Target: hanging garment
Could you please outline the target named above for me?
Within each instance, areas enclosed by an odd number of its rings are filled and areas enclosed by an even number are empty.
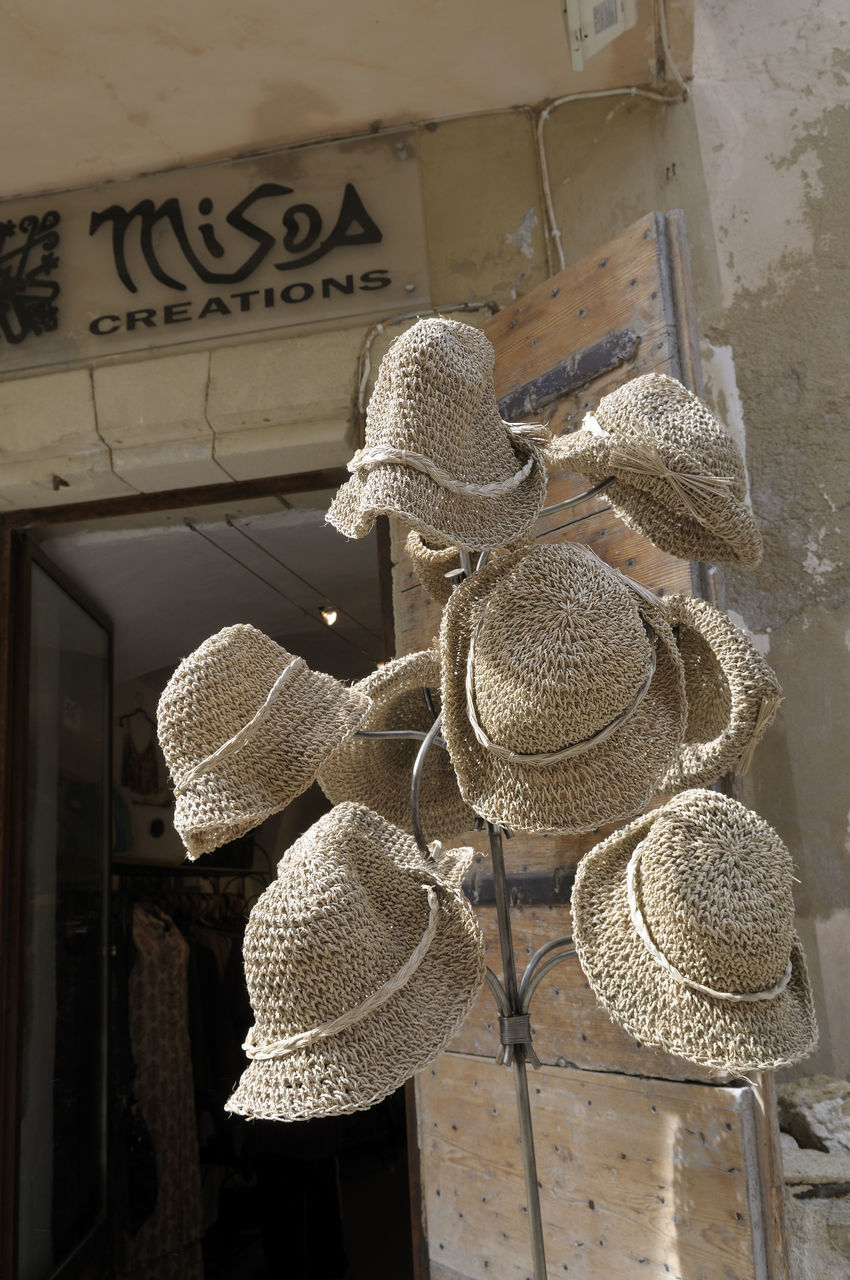
[[[138,795],[147,797],[158,793],[161,789],[159,764],[157,757],[157,747],[153,731],[147,744],[141,749],[137,748],[129,728],[125,732],[122,754],[121,775],[121,785]]]
[[[136,1064],[135,1093],[156,1150],[158,1192],[155,1210],[131,1239],[124,1241],[123,1258],[119,1260],[118,1274],[127,1280],[203,1280],[201,1190],[188,1024],[187,976],[188,944],[168,916],[137,903],[133,910],[132,936],[136,954],[129,980],[130,1024],[133,1056]]]

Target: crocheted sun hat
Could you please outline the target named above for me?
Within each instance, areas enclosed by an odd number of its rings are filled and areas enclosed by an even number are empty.
[[[774,672],[754,646],[750,638],[721,611],[706,601],[685,595],[675,595],[667,598],[667,615],[676,636],[684,667],[688,718],[683,746],[659,789],[668,795],[686,788],[709,785],[727,772],[745,773],[759,741],[782,701],[782,689]]]
[[[433,546],[415,530],[411,530],[404,546],[417,579],[432,598],[440,605],[444,605],[452,593],[455,577],[446,577],[447,573],[457,574],[461,568],[459,551],[456,546]]]
[[[649,800],[676,755],[684,733],[686,714],[682,661],[659,601],[578,544],[541,544],[528,553],[497,558],[460,585],[445,607],[441,629],[443,730],[463,797],[483,818],[525,831],[579,832],[635,815]]]
[[[411,832],[410,800],[411,772],[421,742],[402,739],[371,739],[350,737],[325,763],[317,780],[334,805],[349,799],[364,804],[404,830]],[[395,659],[352,687],[368,697],[372,706],[359,727],[363,731],[412,729],[427,732],[435,720],[426,701],[424,690],[429,692],[436,713],[440,708],[440,664],[438,655],[431,649]],[[436,745],[428,753],[422,773],[419,797],[419,818],[427,839],[447,840],[473,827],[475,815],[461,798],[452,764],[445,749]]]
[[[776,832],[763,819],[730,797],[706,790],[688,790],[595,846],[580,862],[572,895],[573,933],[578,957],[587,980],[613,1020],[638,1041],[708,1067],[732,1073],[788,1065],[811,1053],[818,1039],[813,1003],[802,946],[794,930],[791,856]]]
[[[543,505],[547,480],[541,444],[550,438],[547,428],[505,423],[500,416],[493,387],[494,347],[480,330],[458,322],[438,318],[420,320],[394,341],[381,362],[366,417],[365,445],[347,464],[353,477],[340,488],[328,511],[326,519],[348,537],[361,538],[371,530],[376,514],[397,515],[433,542],[480,550],[503,546],[531,527]]]
[[[369,708],[368,697],[327,675],[312,671],[303,659],[295,656],[249,624],[238,624],[220,630],[180,663],[162,693],[157,710],[158,737],[174,784],[175,804],[174,823],[191,860],[245,834],[291,802],[313,782],[328,755],[358,727]]]
[[[374,1106],[441,1054],[465,1021],[485,977],[483,939],[475,915],[459,884],[472,859],[472,849],[454,850],[437,862],[424,858],[412,838],[364,806],[346,803],[322,817],[283,855],[277,877],[252,908],[243,944],[245,972],[255,1023],[244,1046],[251,1060],[225,1109],[248,1117],[291,1121],[352,1112]]]
[[[411,530],[404,546],[415,574],[420,583],[434,600],[443,607],[451,594],[461,568],[459,551],[457,547],[433,547],[415,530]],[[528,551],[534,544],[534,536],[532,531],[502,548],[495,549],[490,553],[493,557],[521,549]]]
[[[672,555],[699,561],[736,561],[749,568],[758,564],[762,554],[761,536],[746,503],[746,469],[740,450],[724,426],[698,397],[676,380],[657,372],[637,377],[603,398],[594,412],[586,415],[578,431],[556,438],[545,452],[550,470],[574,470],[595,483],[614,476],[604,495],[624,522]]]

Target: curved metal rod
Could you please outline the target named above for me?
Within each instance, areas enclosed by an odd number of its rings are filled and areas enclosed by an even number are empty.
[[[510,1015],[510,1008],[506,992],[503,985],[497,976],[488,966],[485,970],[485,978],[495,999],[499,1009],[501,1016],[506,1017]]]
[[[438,713],[434,703],[431,690],[428,688],[423,686],[422,690],[425,703],[432,720],[436,719]]]
[[[541,965],[529,982],[523,1001],[522,1012],[527,1013],[535,990],[539,984],[548,973],[564,960],[576,955],[575,949],[571,948],[558,953]]]
[[[519,988],[519,998],[522,1003],[525,991],[534,971],[546,955],[556,949],[568,944],[572,944],[572,937],[561,937],[546,943],[536,950],[526,966]]]
[[[364,738],[379,739],[408,739],[423,742],[428,736],[427,732],[415,730],[396,730],[370,731],[356,730],[353,736]],[[446,742],[442,737],[437,736],[431,740],[438,746],[446,748]]]
[[[419,796],[423,769],[429,751],[433,743],[437,738],[442,722],[442,713],[439,713],[429,731],[424,737],[412,769],[410,791],[410,804],[411,824],[415,840],[421,852],[431,858],[431,851],[425,839],[421,824],[419,810]]]
[[[459,557],[461,566],[466,577],[470,577],[473,573],[472,560],[472,556],[470,551],[461,549],[459,552]]]
[[[579,504],[585,500],[600,492],[613,483],[616,478],[612,476],[607,478],[598,484],[580,494],[562,501],[542,508],[539,514],[538,518],[564,510]]]

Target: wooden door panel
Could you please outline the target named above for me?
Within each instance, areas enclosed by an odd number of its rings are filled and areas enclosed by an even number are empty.
[[[585,1280],[638,1280],[667,1276],[681,1280],[726,1280],[760,1274],[746,1171],[752,1160],[754,1131],[751,1090],[636,1078],[547,1066],[531,1076],[531,1095],[549,1278],[578,1276]],[[419,1076],[420,1150],[428,1198],[428,1234],[434,1279],[461,1276],[476,1280],[524,1280],[530,1273],[521,1155],[515,1126],[512,1074],[485,1059],[450,1052]]]
[[[615,1026],[599,1006],[574,957],[550,973],[535,992],[531,1019],[542,1068],[530,1077],[549,1276],[627,1280],[640,1276],[679,1276],[684,1280],[786,1278],[775,1117],[765,1107],[771,1092],[735,1086],[681,1059],[639,1045]],[[687,251],[680,215],[650,214],[598,251],[546,282],[483,326],[496,350],[495,386],[506,420],[546,421],[555,433],[574,429],[603,395],[640,373],[663,371],[701,391],[696,329],[687,273]],[[450,1051],[416,1081],[424,1223],[433,1280],[526,1280],[531,1267],[512,1073],[493,1064],[499,1041],[496,1009],[487,987]],[[540,945],[570,932],[569,894],[577,860],[615,826],[575,836],[518,834],[504,844],[516,954],[521,967]],[[658,594],[700,590],[701,568],[662,552],[618,520],[603,493],[539,521],[535,536],[542,541],[582,540],[606,560]],[[397,653],[426,648],[438,633],[441,610],[420,586],[403,548],[407,528],[395,521],[390,535]],[[473,844],[477,859],[465,883],[484,930],[489,962],[498,974],[501,968],[486,834],[465,834],[454,843]],[[582,477],[561,475],[550,479],[547,504],[573,496],[590,487]]]

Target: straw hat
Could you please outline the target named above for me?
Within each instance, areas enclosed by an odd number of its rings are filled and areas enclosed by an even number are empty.
[[[746,470],[740,450],[726,429],[701,400],[676,380],[656,372],[637,377],[603,398],[594,412],[586,415],[578,431],[555,439],[546,452],[549,468],[576,471],[596,483],[615,476],[604,494],[624,522],[673,556],[702,561],[736,561],[751,568],[759,563],[762,553],[761,535],[745,502]]]
[[[292,1120],[347,1113],[372,1107],[440,1055],[464,1023],[484,980],[484,951],[481,930],[459,883],[472,858],[472,849],[456,850],[439,863],[422,857],[413,839],[364,806],[346,803],[326,814],[291,847],[279,865],[277,878],[258,900],[249,917],[243,947],[247,987],[256,1022],[244,1046],[251,1060],[225,1109],[253,1118]]]
[[[332,804],[351,799],[367,806],[406,831],[411,831],[410,802],[411,772],[421,742],[401,739],[373,740],[350,737],[323,765],[318,781]],[[437,712],[440,706],[440,665],[437,653],[427,650],[395,659],[352,687],[370,699],[371,707],[359,727],[365,731],[411,729],[427,732],[434,722],[422,690],[430,691]],[[419,798],[420,821],[428,839],[446,840],[473,827],[475,814],[461,799],[451,762],[445,749],[435,744],[427,756],[422,775]]]
[[[441,606],[445,604],[453,591],[454,577],[446,577],[448,573],[456,574],[461,568],[459,551],[456,546],[433,546],[428,542],[415,530],[411,530],[405,544],[405,549],[410,559],[413,570],[418,580],[432,598]]]
[[[433,547],[415,530],[411,530],[407,538],[405,548],[419,582],[436,602],[443,606],[451,594],[461,567],[458,547]],[[534,534],[530,533],[512,541],[504,548],[493,549],[491,556],[496,557],[504,553],[522,549],[528,551],[534,544]]]
[[[369,708],[368,698],[327,675],[313,672],[302,658],[294,656],[251,625],[239,624],[220,630],[180,663],[163,691],[157,710],[158,737],[173,781],[176,800],[174,824],[192,859],[243,835],[286,806],[312,783],[328,755],[359,725]]]
[[[420,320],[395,340],[382,360],[366,417],[365,445],[347,465],[353,477],[339,489],[326,518],[347,537],[365,537],[378,514],[398,515],[433,542],[480,550],[504,545],[532,526],[544,502],[547,477],[540,445],[551,437],[545,427],[505,423],[499,414],[492,379],[494,356],[492,345],[481,331],[458,322],[438,318]]]
[[[597,845],[580,862],[572,895],[574,941],[585,977],[613,1020],[641,1042],[718,1070],[737,1072],[789,1065],[811,1052],[818,1040],[813,1004],[802,946],[794,930],[791,856],[776,832],[760,817],[732,799],[716,792],[690,789]]]
[[[727,772],[745,773],[757,744],[782,701],[782,690],[775,673],[754,647],[749,637],[722,612],[708,602],[685,595],[674,595],[667,599],[667,614],[677,639],[684,666],[688,719],[683,747],[660,787],[668,795],[687,787],[708,785]]]
[[[499,557],[456,588],[445,609],[440,636],[445,737],[464,799],[485,819],[523,830],[576,832],[630,817],[646,804],[675,757],[683,737],[686,715],[682,662],[665,614],[655,598],[602,562],[591,550],[578,544],[542,544],[527,554]]]

